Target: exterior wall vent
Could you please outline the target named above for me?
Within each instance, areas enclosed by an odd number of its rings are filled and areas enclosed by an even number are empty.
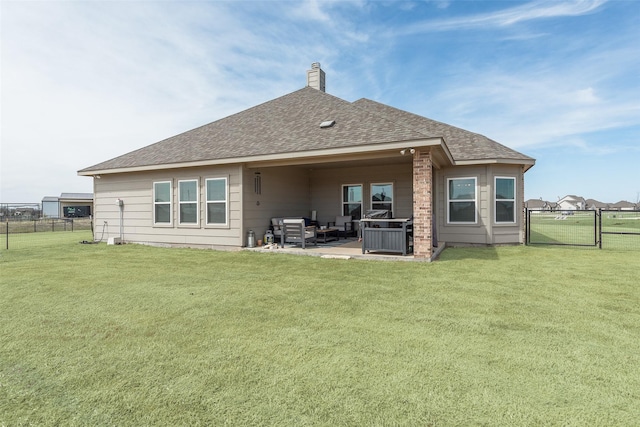
[[[336,124],[335,120],[331,120],[329,121],[324,121],[320,123],[320,128],[329,128]]]

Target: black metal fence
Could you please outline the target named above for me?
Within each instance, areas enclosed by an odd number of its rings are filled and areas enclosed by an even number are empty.
[[[631,249],[640,250],[640,211],[598,210],[570,211],[555,211],[527,209],[526,214],[526,242],[530,245],[560,245],[593,247],[611,249]]]
[[[599,210],[599,222],[598,226],[599,232],[599,246],[602,250],[603,247],[609,248],[613,247],[620,248],[640,249],[640,211],[627,211]]]
[[[8,250],[17,244],[22,246],[27,245],[31,242],[36,242],[39,236],[45,238],[43,233],[48,233],[88,231],[92,230],[92,222],[90,218],[66,218],[64,219],[52,219],[14,220],[0,222],[0,249]]]

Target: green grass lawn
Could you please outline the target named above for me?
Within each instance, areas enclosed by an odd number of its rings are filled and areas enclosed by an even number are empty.
[[[80,234],[64,233],[53,241],[0,253],[0,426],[31,425],[332,425],[492,425],[637,426],[640,407],[640,279],[637,251],[600,251],[558,247],[511,247],[446,250],[437,263],[416,263],[326,259],[282,254],[158,248],[135,245],[79,245]]]

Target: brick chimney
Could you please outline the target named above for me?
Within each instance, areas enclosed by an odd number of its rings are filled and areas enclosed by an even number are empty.
[[[325,72],[321,68],[319,62],[315,62],[311,64],[311,69],[307,71],[307,86],[314,88],[323,92],[325,92]]]

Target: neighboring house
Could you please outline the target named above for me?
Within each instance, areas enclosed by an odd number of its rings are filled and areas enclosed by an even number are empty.
[[[613,210],[617,210],[621,211],[623,210],[627,211],[632,211],[636,209],[636,205],[630,202],[624,200],[610,205],[610,209]]]
[[[551,203],[547,201],[545,201],[541,199],[530,199],[525,202],[525,208],[532,210],[545,210],[549,211],[553,209]]]
[[[87,217],[91,216],[93,209],[93,193],[61,193],[60,197],[52,196],[45,196],[42,200],[42,204],[43,216],[51,218],[66,218]]]
[[[384,207],[390,209],[394,218],[413,218],[414,257],[429,259],[433,253],[432,232],[436,232],[439,241],[451,244],[515,244],[523,242],[524,173],[535,164],[534,159],[480,135],[366,99],[349,102],[324,92],[324,73],[316,62],[307,73],[307,87],[230,116],[79,171],[79,175],[94,177],[94,218],[97,224],[108,223],[107,237],[116,237],[120,228],[125,242],[212,247],[242,247],[250,229],[260,236],[268,229],[272,217],[295,216],[304,217],[315,211],[319,224],[325,224],[344,214],[359,219],[366,210],[378,207],[381,193],[385,198]]]
[[[559,200],[556,205],[556,210],[562,210],[566,211],[571,210],[584,210],[586,207],[586,200],[582,197],[577,196],[573,195],[567,195]]]
[[[587,199],[586,202],[586,207],[585,209],[589,210],[610,209],[609,204],[598,201],[594,199]]]

